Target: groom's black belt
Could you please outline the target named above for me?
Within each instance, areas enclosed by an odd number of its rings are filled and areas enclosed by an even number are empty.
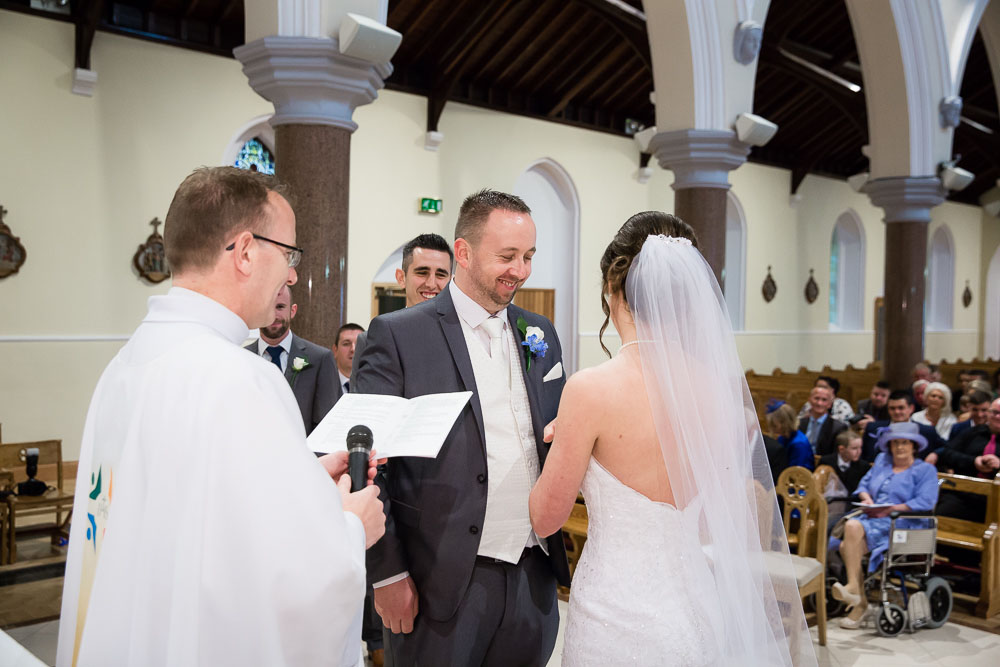
[[[477,556],[478,561],[491,564],[505,564],[510,565],[515,564],[502,559],[485,556]],[[538,546],[524,548],[518,560],[517,565],[522,562],[536,550],[541,552],[541,548]]]

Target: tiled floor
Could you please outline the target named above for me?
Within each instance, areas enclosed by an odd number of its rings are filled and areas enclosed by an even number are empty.
[[[948,624],[936,630],[923,630],[911,635],[905,633],[895,638],[883,638],[873,630],[849,631],[840,629],[835,622],[829,625],[827,647],[816,646],[820,667],[890,667],[898,665],[938,665],[946,667],[994,667],[1000,663],[1000,636],[955,624]],[[58,620],[9,630],[8,634],[48,665],[54,665],[58,627]],[[562,628],[549,666],[558,666],[561,660]],[[561,618],[566,619],[567,605],[560,601]],[[812,633],[815,642],[817,635],[814,627]]]

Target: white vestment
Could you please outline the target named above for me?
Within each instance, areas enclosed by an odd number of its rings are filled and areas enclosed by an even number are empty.
[[[241,348],[249,332],[242,318],[201,294],[175,287],[165,296],[151,297],[146,319],[102,374],[89,409],[83,438],[65,580],[57,665],[181,665],[357,665],[365,573],[365,535],[359,518],[343,511],[338,489],[306,445],[302,420],[289,384],[273,364]]]

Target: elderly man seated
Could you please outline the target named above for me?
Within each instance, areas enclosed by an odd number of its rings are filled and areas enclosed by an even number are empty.
[[[827,408],[834,418],[842,422],[847,422],[853,418],[855,414],[849,402],[844,399],[838,397],[840,389],[840,383],[837,379],[830,376],[818,376],[813,387],[824,387],[828,389],[832,392],[832,404]],[[807,416],[811,409],[811,405],[808,400],[800,409],[798,416],[801,419]]]
[[[814,453],[822,456],[834,452],[834,443],[837,436],[848,428],[846,423],[835,418],[831,413],[830,409],[835,397],[833,390],[826,386],[818,385],[811,390],[808,403],[809,409],[804,417],[799,420],[798,429],[803,432],[813,449]]]
[[[1000,451],[998,451],[998,435],[1000,435],[1000,399],[993,401],[988,410],[986,423],[965,430],[936,452],[936,462],[940,470],[957,474],[988,479],[993,479],[1000,468]],[[978,522],[985,520],[986,497],[946,490],[941,493],[937,514]]]
[[[880,564],[888,546],[891,512],[928,511],[933,509],[938,499],[937,475],[934,466],[918,459],[916,454],[928,446],[927,440],[921,435],[916,424],[908,422],[892,424],[882,432],[877,443],[879,454],[873,466],[857,486],[860,502],[868,507],[861,508],[861,515],[846,522],[839,550],[845,566],[848,582],[846,586],[836,582],[833,587],[834,598],[845,602],[851,610],[848,616],[841,620],[841,627],[851,629],[859,628],[868,603],[863,586],[862,557],[870,552],[868,571],[873,573]],[[920,519],[897,521],[898,528],[924,527]]]

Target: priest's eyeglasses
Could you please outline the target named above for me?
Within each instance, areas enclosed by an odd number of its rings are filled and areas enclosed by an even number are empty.
[[[305,249],[290,245],[256,234],[252,234],[252,237],[257,240],[266,241],[282,248],[285,252],[289,268],[295,268],[300,262]],[[232,251],[235,247],[235,242],[225,248],[226,251]]]

